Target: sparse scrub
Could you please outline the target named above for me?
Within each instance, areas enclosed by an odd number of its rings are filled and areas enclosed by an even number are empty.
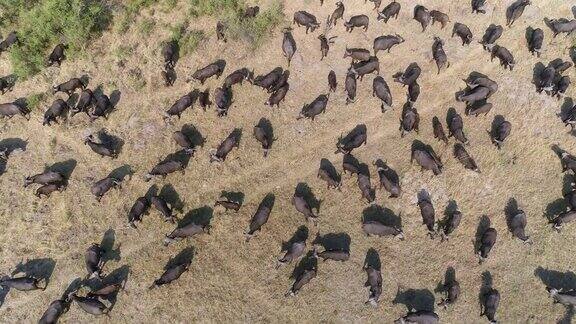
[[[27,77],[40,71],[46,64],[47,52],[58,43],[65,42],[69,45],[68,55],[73,56],[83,52],[88,42],[102,32],[107,26],[111,18],[110,11],[99,2],[84,0],[42,0],[28,10],[24,4],[19,9],[18,19],[15,23],[20,39],[25,40],[11,48],[10,57],[15,75],[22,77]]]
[[[138,26],[138,31],[141,35],[145,36],[149,36],[153,30],[155,26],[155,22],[153,19],[149,18],[144,18],[140,23]]]
[[[113,52],[113,54],[117,61],[121,61],[124,60],[133,53],[133,48],[129,46],[119,45]]]
[[[284,18],[282,5],[280,1],[276,1],[266,10],[257,15],[255,18],[247,19],[242,19],[242,15],[243,11],[247,6],[245,2],[241,0],[190,0],[190,14],[195,17],[204,16],[213,16],[224,22],[227,27],[227,34],[232,39],[242,39],[250,42],[253,48],[259,47],[270,31],[283,22]]]
[[[168,12],[176,7],[177,3],[178,5],[178,0],[164,0],[163,3],[163,11]]]

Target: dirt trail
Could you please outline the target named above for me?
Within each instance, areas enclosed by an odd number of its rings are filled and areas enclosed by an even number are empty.
[[[121,293],[109,319],[97,318],[103,322],[222,322],[310,322],[325,321],[388,322],[401,316],[411,306],[429,308],[440,301],[441,296],[434,291],[448,266],[454,267],[463,292],[459,303],[447,311],[436,309],[444,323],[486,322],[477,316],[482,273],[489,271],[502,297],[498,318],[503,323],[552,323],[565,317],[565,308],[551,303],[544,288],[550,270],[564,272],[573,271],[576,235],[571,225],[558,235],[549,228],[544,213],[558,210],[564,180],[558,159],[550,147],[554,143],[576,154],[576,143],[557,117],[562,102],[536,93],[531,83],[534,65],[561,57],[566,61],[571,40],[562,36],[552,39],[543,17],[571,17],[569,2],[534,0],[512,28],[507,28],[499,42],[511,50],[518,62],[513,72],[502,70],[477,43],[489,23],[505,24],[505,10],[511,1],[491,1],[486,15],[471,15],[468,0],[441,3],[437,1],[403,1],[399,20],[376,22],[371,2],[347,1],[345,17],[370,11],[370,29],[346,34],[341,22],[329,34],[338,36],[327,58],[320,63],[318,31],[307,35],[302,27],[292,31],[299,47],[291,67],[290,92],[279,110],[264,106],[267,94],[248,84],[234,88],[235,102],[227,118],[218,118],[213,110],[204,113],[197,107],[169,126],[163,123],[160,114],[178,97],[200,84],[184,82],[195,69],[219,58],[227,60],[226,74],[246,65],[260,75],[277,66],[287,67],[280,48],[282,35],[278,27],[270,41],[254,54],[238,43],[217,44],[214,36],[195,54],[181,59],[177,66],[178,80],[173,88],[159,87],[160,56],[159,43],[168,33],[159,23],[153,38],[107,34],[90,49],[93,59],[63,63],[62,69],[50,68],[40,76],[17,85],[14,91],[1,97],[2,102],[47,90],[51,85],[82,74],[90,75],[90,88],[102,84],[107,94],[117,89],[121,92],[119,105],[108,121],[89,123],[83,115],[51,128],[40,126],[43,110],[34,112],[30,123],[17,118],[0,123],[0,141],[9,138],[29,139],[25,152],[14,154],[0,180],[0,227],[0,272],[7,273],[23,258],[52,258],[57,261],[46,292],[10,292],[0,309],[0,316],[12,322],[36,321],[50,302],[58,297],[72,280],[84,275],[83,250],[92,242],[99,242],[107,229],[115,229],[115,245],[120,244],[120,258],[106,264],[106,274],[127,264],[131,269],[126,293]],[[359,161],[369,164],[378,157],[386,160],[402,178],[403,196],[390,200],[383,191],[377,191],[377,204],[401,215],[406,241],[364,237],[359,222],[369,206],[361,201],[355,178],[344,176],[343,192],[330,190],[315,176],[321,159],[326,157],[341,171],[341,155],[334,154],[336,139],[358,124],[367,124],[368,144],[354,152]],[[126,227],[126,214],[135,199],[145,193],[151,184],[143,182],[143,175],[159,160],[177,149],[169,136],[184,124],[194,124],[207,141],[192,159],[184,176],[178,174],[154,182],[159,190],[171,184],[183,206],[181,214],[205,211],[213,215],[211,233],[164,248],[160,241],[173,228],[152,211],[136,231]],[[475,158],[483,174],[466,171],[452,156],[453,141],[446,147],[432,137],[431,119],[437,115],[444,124],[447,109],[453,107],[464,116],[464,106],[454,100],[454,93],[465,86],[461,80],[474,70],[485,74],[498,82],[501,89],[492,97],[493,109],[486,117],[464,117],[465,132],[471,143],[467,149]],[[309,246],[316,233],[347,233],[351,239],[351,260],[345,263],[320,262],[318,276],[295,298],[287,299],[283,296],[293,282],[288,278],[294,265],[273,269],[281,246],[303,224],[310,228]],[[379,55],[382,73],[393,93],[395,109],[382,115],[378,101],[371,96],[372,75],[359,82],[358,102],[346,106],[343,85],[348,62],[341,58],[346,46],[371,48],[375,36],[399,32],[407,42]],[[442,217],[448,201],[454,199],[464,215],[461,226],[448,243],[428,240],[416,203],[416,193],[422,189],[430,191],[438,218]],[[422,67],[421,95],[417,105],[421,119],[421,133],[400,138],[397,126],[406,90],[393,82],[391,75],[415,61]],[[41,171],[45,165],[75,159],[75,166],[68,190],[44,200],[35,199],[32,189],[21,189],[23,176]],[[475,35],[471,46],[462,47],[459,38],[451,38],[451,24],[442,31],[436,24],[423,33],[411,16],[416,3],[448,13],[452,22],[465,22]],[[170,258],[189,245],[196,251],[190,271],[168,289],[146,290]],[[380,255],[384,280],[380,306],[373,308],[363,305],[368,296],[362,264],[369,248],[374,248]],[[100,159],[83,144],[83,136],[103,128],[126,141],[118,160]],[[289,203],[297,183],[306,183],[321,202],[319,229],[307,224]],[[432,145],[445,162],[445,172],[436,178],[410,165],[410,148],[414,139]],[[481,215],[489,216],[500,237],[488,261],[480,266],[473,252],[473,241]],[[295,119],[302,106],[327,90],[327,73],[333,68],[340,82],[336,94],[331,96],[327,111],[313,122]],[[90,185],[123,165],[130,165],[135,173],[119,191],[112,191],[98,204],[90,194]],[[530,247],[512,238],[506,227],[504,208],[512,197],[528,215],[527,231],[535,243]],[[262,198],[271,191],[277,199],[269,224],[247,244],[242,233]],[[222,165],[208,163],[208,153],[236,127],[243,129],[241,144]],[[252,127],[263,117],[271,121],[277,139],[267,159],[262,157],[260,146],[252,136]],[[502,115],[513,124],[512,134],[502,150],[496,150],[486,133],[496,115]],[[244,192],[246,201],[239,213],[225,213],[211,206],[222,190]],[[296,10],[306,9],[322,20],[333,11],[333,4],[299,0],[284,3],[288,21]],[[523,33],[528,26],[541,27],[545,33],[545,51],[540,59],[529,55]],[[430,51],[434,35],[443,38],[451,67],[437,75]],[[140,68],[148,85],[135,91],[127,76],[129,69]],[[95,319],[74,306],[63,318],[64,322],[87,322]],[[112,53],[120,45],[132,46],[134,54],[119,67]],[[213,34],[214,20],[202,19],[192,24]],[[153,18],[170,24],[181,19],[158,12]],[[0,58],[2,76],[11,72],[5,57]],[[208,80],[206,87],[214,90],[223,80]],[[378,183],[375,169],[371,166],[372,184]],[[575,80],[574,68],[567,73]]]

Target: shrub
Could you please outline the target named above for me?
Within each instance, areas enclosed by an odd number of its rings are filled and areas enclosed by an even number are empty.
[[[17,23],[17,27],[20,43],[14,46],[9,53],[15,75],[26,77],[38,72],[45,66],[47,53],[54,46],[59,43],[64,42],[68,44],[68,56],[73,56],[83,52],[87,43],[102,32],[109,24],[112,14],[99,2],[88,0],[42,0],[28,11],[20,11]]]

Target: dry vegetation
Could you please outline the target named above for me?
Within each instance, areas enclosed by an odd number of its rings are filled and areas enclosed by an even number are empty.
[[[95,319],[104,322],[389,322],[405,313],[408,307],[433,307],[441,298],[435,291],[447,267],[454,267],[463,292],[460,301],[448,311],[436,309],[443,323],[483,323],[477,297],[484,282],[489,280],[502,296],[497,318],[503,323],[569,323],[572,313],[548,298],[544,286],[552,284],[576,288],[576,230],[572,224],[558,234],[549,227],[547,216],[562,210],[562,188],[571,177],[562,174],[559,159],[550,147],[553,143],[576,154],[576,142],[556,115],[564,102],[537,93],[531,83],[534,65],[558,58],[569,59],[570,38],[554,38],[543,22],[543,17],[571,17],[569,2],[561,0],[534,0],[512,28],[506,28],[500,42],[514,53],[517,63],[513,72],[502,70],[476,42],[490,23],[505,24],[505,9],[512,1],[489,0],[487,15],[470,14],[470,1],[403,0],[399,19],[377,23],[372,12],[369,32],[345,33],[341,22],[330,33],[338,36],[327,59],[319,63],[318,32],[306,35],[302,27],[293,32],[299,47],[291,66],[290,92],[279,110],[263,105],[268,95],[247,83],[234,89],[234,103],[226,118],[195,108],[167,126],[160,115],[173,101],[200,84],[184,82],[194,70],[218,59],[227,60],[226,74],[240,67],[254,68],[257,75],[287,64],[280,49],[282,20],[274,13],[283,10],[286,17],[303,8],[323,21],[334,8],[330,0],[320,7],[318,0],[260,1],[262,20],[247,26],[237,25],[233,39],[226,44],[216,42],[214,14],[234,23],[234,16],[211,5],[236,1],[182,0],[105,5],[115,16],[101,37],[87,40],[85,54],[66,60],[61,68],[51,67],[17,83],[13,92],[1,96],[2,103],[28,96],[36,103],[30,122],[18,117],[0,122],[0,145],[22,139],[26,149],[12,155],[0,178],[0,273],[9,274],[20,261],[37,260],[32,265],[51,275],[47,291],[11,292],[1,300],[0,317],[6,322],[35,322],[50,302],[58,298],[74,280],[85,275],[83,252],[93,242],[103,242],[111,251],[104,272],[121,278],[129,272],[125,293],[121,292],[110,316]],[[365,164],[381,157],[400,174],[404,194],[397,200],[378,190],[376,204],[401,215],[406,241],[364,236],[360,227],[362,215],[374,209],[362,201],[354,178],[344,177],[343,192],[330,190],[315,176],[321,159],[326,157],[340,169],[341,156],[333,154],[337,137],[363,122],[368,128],[368,144],[354,153]],[[212,232],[165,248],[160,242],[173,228],[153,211],[136,230],[127,227],[126,215],[134,200],[150,190],[142,176],[159,160],[177,149],[170,136],[185,124],[194,125],[206,141],[191,160],[185,175],[176,174],[155,182],[153,189],[169,197],[181,216],[210,218]],[[454,100],[454,93],[463,87],[461,80],[474,70],[486,74],[499,83],[500,89],[493,97],[494,109],[486,116],[464,118],[465,130],[471,143],[469,148],[483,173],[467,172],[451,155],[451,148],[433,139],[431,121],[434,115],[443,120],[450,106],[463,115],[464,106]],[[281,246],[303,224],[310,228],[309,246],[316,233],[346,233],[351,239],[351,259],[346,263],[327,262],[319,264],[319,275],[295,298],[285,298],[294,265],[273,269]],[[371,77],[359,83],[358,102],[346,106],[343,85],[348,63],[341,59],[346,46],[371,48],[374,37],[392,33],[402,34],[407,42],[380,56],[382,74],[391,86],[395,109],[383,115],[371,93]],[[61,124],[43,128],[42,113],[55,97],[48,92],[51,86],[80,75],[89,75],[91,88],[99,87],[120,101],[109,119],[91,123],[81,114]],[[424,69],[420,82],[422,93],[417,105],[422,120],[420,133],[399,137],[398,120],[406,90],[392,82],[391,75],[415,61]],[[422,189],[430,191],[439,218],[453,199],[464,215],[461,225],[449,242],[430,241],[416,205],[416,193]],[[467,48],[436,25],[424,33],[411,16],[416,3],[448,13],[452,22],[463,21],[473,30],[475,41]],[[22,179],[55,164],[72,173],[68,189],[47,199],[36,199],[32,189],[22,189]],[[162,42],[171,38],[188,39],[189,50],[177,64],[178,79],[173,88],[164,88],[160,79]],[[382,262],[383,292],[378,308],[363,305],[368,295],[362,266],[369,248],[377,251]],[[433,146],[445,162],[445,172],[436,178],[410,165],[410,146],[417,139]],[[305,183],[321,201],[319,229],[307,224],[289,202],[298,183]],[[185,248],[194,253],[191,269],[171,286],[150,291],[146,288],[161,274],[167,262]],[[338,93],[331,96],[327,112],[313,121],[295,119],[302,105],[327,91],[326,75],[333,68],[339,79]],[[124,141],[118,160],[101,159],[82,143],[85,136],[103,129]],[[478,266],[473,243],[482,215],[487,215],[500,236],[488,261]],[[528,214],[527,232],[535,242],[530,247],[513,238],[507,229],[504,211],[511,198]],[[275,207],[262,232],[246,244],[242,234],[261,199],[270,192],[276,195]],[[209,164],[208,153],[235,127],[243,130],[240,148],[232,152],[224,164]],[[252,138],[252,127],[263,117],[271,121],[277,139],[267,159],[262,157],[260,144]],[[120,190],[110,192],[99,204],[90,193],[91,184],[113,172],[128,174]],[[496,150],[486,133],[496,115],[502,115],[513,124],[512,134],[502,150]],[[540,59],[530,55],[523,35],[527,26],[540,27],[545,31],[545,51]],[[211,206],[223,191],[244,192],[244,204],[239,213],[227,213]],[[438,76],[429,51],[435,35],[442,37],[452,66]],[[73,305],[62,322],[76,323],[96,320]],[[373,4],[349,0],[345,17],[370,12]],[[13,53],[0,57],[0,75],[13,74]],[[205,87],[216,88],[222,80],[209,79]],[[567,96],[576,95],[572,86]],[[372,167],[372,184],[377,178]],[[573,68],[568,74],[576,80]]]

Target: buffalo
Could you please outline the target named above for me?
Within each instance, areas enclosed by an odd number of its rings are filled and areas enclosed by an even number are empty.
[[[465,135],[463,131],[463,120],[461,116],[457,113],[455,111],[450,117],[449,115],[448,124],[448,128],[449,132],[448,137],[453,137],[460,142],[466,144],[468,143],[468,140]]]
[[[399,44],[403,43],[405,40],[400,35],[396,34],[394,35],[386,35],[378,37],[374,40],[373,48],[375,57],[377,55],[379,51],[384,50],[385,50],[389,53],[392,47]]]
[[[432,239],[436,233],[435,228],[435,211],[431,200],[427,195],[423,195],[418,198],[418,203],[424,226],[425,224],[428,230],[428,234]]]
[[[368,30],[369,21],[369,17],[365,15],[355,15],[357,16],[352,16],[348,21],[344,23],[345,28],[346,26],[346,31],[350,32],[351,33],[355,27],[363,27],[364,31]]]
[[[542,47],[544,39],[544,34],[542,29],[538,28],[537,28],[532,31],[530,38],[528,42],[528,48],[530,52],[534,55],[535,54],[539,57],[540,57],[542,49]]]
[[[360,147],[362,144],[367,145],[367,131],[365,125],[359,125],[354,129],[345,137],[340,136],[336,145],[337,149],[335,153],[342,153],[347,154],[351,153],[353,149]]]
[[[452,38],[456,35],[460,37],[462,41],[462,46],[467,45],[471,43],[472,41],[473,36],[471,31],[470,31],[469,27],[461,23],[457,22],[454,25],[452,32]]]
[[[398,72],[393,75],[394,81],[395,81],[404,85],[404,86],[409,85],[416,81],[420,75],[422,70],[421,69],[418,64],[414,62],[414,63],[409,64],[405,71],[403,72]]]
[[[93,243],[85,252],[84,257],[85,261],[85,265],[88,273],[86,278],[100,278],[104,261],[103,257],[105,253],[104,249],[97,243]]]
[[[212,63],[204,67],[197,70],[193,73],[192,78],[199,81],[203,84],[209,78],[215,75],[218,79],[222,74],[227,63],[223,60],[219,60]]]
[[[102,157],[109,157],[113,159],[117,158],[119,153],[115,148],[110,145],[110,143],[98,143],[94,141],[94,135],[90,135],[84,140],[84,144],[89,146],[90,147],[92,151],[96,153]]]
[[[404,137],[406,133],[413,131],[413,130],[419,133],[419,124],[420,118],[417,109],[410,104],[411,103],[406,103],[404,106],[401,117],[399,130],[401,134],[401,137]]]
[[[441,68],[445,68],[444,67],[448,68],[450,65],[446,54],[443,47],[444,43],[440,38],[436,37],[435,36],[434,41],[434,42],[432,46],[432,53],[438,69],[438,75],[440,72]]]
[[[178,279],[182,274],[188,270],[191,264],[191,260],[187,260],[187,261],[171,267],[167,268],[163,274],[157,279],[153,283],[148,289],[152,289],[164,285],[169,284],[174,281]]]
[[[442,173],[442,169],[443,167],[442,163],[439,159],[434,152],[427,149],[421,148],[413,149],[411,156],[411,164],[415,160],[420,167],[422,171],[425,170],[431,170],[434,175],[438,175]]]
[[[284,55],[287,59],[288,63],[288,66],[290,66],[292,58],[297,50],[297,46],[295,41],[291,33],[290,29],[286,29],[284,32],[283,42],[282,43],[282,47]]]
[[[173,41],[166,42],[163,47],[161,52],[164,59],[164,63],[165,69],[173,69],[175,66],[178,59],[179,53],[179,48],[178,44],[176,40],[171,40]]]
[[[337,80],[335,72],[332,70],[331,70],[328,75],[328,79],[329,89],[330,92],[335,92],[337,87]]]
[[[351,57],[353,62],[366,61],[370,59],[371,55],[369,50],[361,48],[350,48],[346,47],[345,52],[343,58]]]
[[[320,25],[320,23],[318,23],[316,17],[313,15],[305,11],[298,11],[294,13],[293,22],[293,24],[295,24],[298,26],[305,26],[306,28],[306,32],[307,34],[310,29],[313,33]]]
[[[385,7],[382,11],[378,13],[378,15],[377,19],[379,20],[383,20],[386,24],[388,20],[393,17],[397,20],[401,7],[400,3],[396,2],[397,1],[393,1]]]
[[[566,33],[568,35],[569,35],[576,30],[576,19],[569,20],[565,18],[555,19],[551,20],[544,18],[546,19],[544,19],[546,23],[554,33],[554,39],[558,34],[562,33]]]
[[[147,213],[149,211],[150,205],[150,201],[147,197],[143,196],[144,197],[139,197],[132,206],[128,214],[128,218],[129,224],[131,227],[136,228],[135,223],[137,222],[141,222],[142,220],[143,215]]]
[[[486,316],[488,320],[492,323],[498,323],[495,319],[496,313],[499,305],[500,297],[499,291],[495,289],[491,289],[482,295],[483,301],[481,305],[482,309],[481,316]]]
[[[480,173],[480,170],[472,156],[468,153],[462,144],[458,143],[454,144],[454,149],[453,153],[455,158],[467,169]]]
[[[529,0],[518,0],[508,7],[506,14],[507,26],[511,27],[516,20],[522,15],[524,10],[526,6],[531,5],[531,1]]]
[[[145,181],[149,181],[155,176],[160,176],[164,178],[169,174],[173,173],[177,171],[181,171],[184,175],[185,171],[185,164],[180,161],[172,159],[166,159],[168,160],[158,162],[148,173],[145,177]]]
[[[261,230],[262,226],[266,224],[270,216],[273,206],[273,200],[268,197],[274,197],[270,194],[265,197],[259,205],[257,209],[250,222],[248,229],[245,233],[246,237],[246,241],[248,242],[256,232]]]
[[[78,89],[82,89],[82,90],[86,89],[87,86],[81,79],[77,78],[73,78],[59,85],[53,86],[53,93],[62,92],[66,93],[69,96],[73,93]]]
[[[512,71],[515,65],[515,61],[513,56],[509,50],[502,46],[496,45],[492,48],[491,57],[491,61],[493,61],[494,57],[497,57],[500,61],[500,65],[504,67],[505,69],[508,68]]]
[[[225,88],[229,88],[236,84],[242,84],[244,80],[248,81],[248,82],[252,83],[254,79],[254,72],[247,69],[247,68],[244,68],[236,70],[227,76],[224,81],[224,86]]]
[[[429,24],[432,18],[427,8],[421,5],[418,5],[414,7],[413,19],[420,23],[422,27],[422,32],[424,32]]]
[[[493,247],[496,242],[497,237],[497,233],[496,229],[492,228],[487,228],[482,234],[480,238],[479,246],[478,251],[479,259],[479,263],[482,263],[487,257],[488,259],[489,254]]]
[[[512,124],[508,121],[502,121],[490,132],[491,138],[492,143],[499,149],[501,149],[501,147],[504,141],[510,134],[512,128]]]
[[[441,27],[443,30],[450,20],[448,15],[440,11],[436,10],[431,10],[430,13],[430,15],[432,19],[432,24],[433,26],[435,22],[439,22],[441,25]]]
[[[47,110],[44,115],[43,125],[47,125],[50,126],[52,122],[54,122],[58,123],[58,119],[59,117],[63,117],[65,114],[69,109],[69,107],[65,100],[60,99],[56,99],[52,104]]]
[[[503,27],[500,25],[491,24],[486,30],[483,36],[481,41],[479,43],[483,45],[484,50],[486,50],[491,51],[497,40],[502,36],[503,32]]]
[[[382,292],[382,279],[381,270],[377,269],[374,265],[365,264],[364,269],[367,275],[367,279],[364,285],[366,287],[370,287],[370,294],[366,304],[371,304],[372,306],[376,306],[378,302]]]
[[[64,51],[69,47],[65,44],[57,44],[51,53],[48,58],[47,63],[48,66],[52,66],[54,64],[58,64],[56,65],[60,66],[62,62],[66,57],[64,53]]]
[[[111,177],[108,177],[103,179],[96,182],[91,188],[91,193],[96,197],[97,201],[100,201],[101,199],[110,189],[118,187],[121,185],[121,181],[115,178]]]
[[[27,109],[16,103],[2,103],[4,104],[0,104],[0,117],[4,118],[6,117],[10,119],[11,118],[16,115],[20,115],[24,117],[28,120],[30,119],[30,111]]]
[[[210,226],[206,225],[191,223],[184,226],[175,228],[171,233],[166,235],[164,241],[164,245],[166,246],[179,240],[185,239],[199,234],[205,233],[209,234],[209,230]]]
[[[227,156],[232,150],[234,148],[239,148],[239,135],[237,130],[232,131],[223,142],[219,145],[217,149],[210,152],[210,162],[224,162]]]
[[[377,76],[380,73],[379,62],[378,58],[376,56],[372,56],[366,61],[364,61],[356,63],[352,63],[352,67],[351,67],[349,72],[353,72],[356,76],[362,80],[364,75],[376,72]]]
[[[331,26],[335,26],[338,19],[342,19],[343,17],[344,12],[345,8],[342,2],[340,1],[339,0],[336,4],[336,8],[330,16],[329,15],[328,21],[328,25]]]
[[[173,116],[177,116],[179,120],[183,112],[188,108],[192,107],[197,95],[195,90],[184,95],[175,102],[164,114],[164,118],[165,120]]]
[[[412,311],[400,318],[394,321],[394,324],[409,324],[413,323],[432,324],[439,324],[439,318],[437,314],[432,311],[424,310],[419,310],[417,311]]]
[[[377,76],[373,81],[373,91],[372,93],[374,97],[378,97],[382,102],[381,106],[381,110],[383,113],[392,107],[393,102],[392,99],[392,95],[389,87],[383,77]]]
[[[448,139],[444,131],[444,129],[441,123],[438,118],[438,117],[434,116],[432,120],[434,137],[435,138],[441,141],[442,141],[446,144],[448,144]]]
[[[313,121],[317,115],[325,112],[328,101],[329,95],[322,94],[317,97],[313,102],[309,104],[305,104],[302,108],[300,113],[297,119],[309,118]]]

